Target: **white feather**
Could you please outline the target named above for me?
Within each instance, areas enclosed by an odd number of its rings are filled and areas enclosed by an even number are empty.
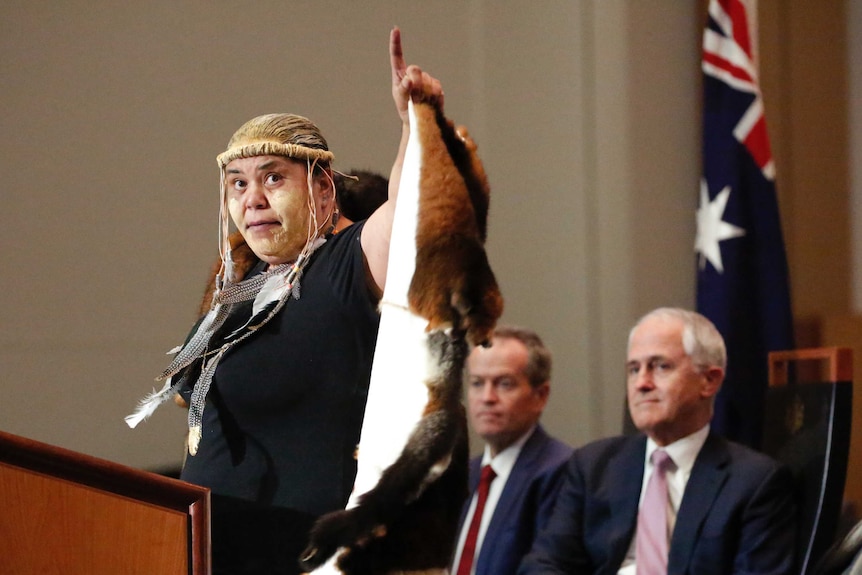
[[[278,275],[274,275],[268,278],[255,298],[251,314],[246,322],[231,333],[229,337],[231,338],[235,337],[248,327],[261,311],[271,304],[280,300],[289,286],[284,276]],[[293,288],[298,289],[298,282]]]
[[[188,437],[188,446],[189,454],[193,456],[196,455],[200,441],[201,437],[201,425],[197,425],[190,427]]]
[[[223,285],[225,286],[234,283],[234,273],[235,265],[232,256],[232,250],[228,247],[223,261],[224,267],[224,277]]]
[[[155,410],[158,406],[172,396],[171,391],[172,387],[171,378],[168,378],[161,390],[157,391],[154,390],[140,401],[138,407],[135,412],[125,417],[124,420],[130,428],[135,428],[138,423],[147,419]]]
[[[271,303],[279,301],[289,287],[284,276],[280,275],[274,275],[268,278],[255,298],[253,305],[252,317],[254,317]]]

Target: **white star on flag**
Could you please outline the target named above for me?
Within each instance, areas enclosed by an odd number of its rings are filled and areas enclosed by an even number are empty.
[[[745,230],[722,220],[723,216],[731,190],[729,186],[724,187],[718,195],[710,203],[706,181],[701,179],[700,196],[700,205],[697,211],[697,232],[695,244],[695,252],[700,254],[699,267],[704,270],[707,259],[719,273],[724,273],[719,242],[728,239],[745,235]]]

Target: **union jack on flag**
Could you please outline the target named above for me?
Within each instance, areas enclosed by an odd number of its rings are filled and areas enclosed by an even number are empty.
[[[725,339],[728,353],[728,365],[724,384],[716,399],[712,428],[727,438],[758,448],[761,440],[764,395],[767,387],[767,356],[769,351],[793,348],[793,330],[787,266],[774,183],[775,171],[765,123],[763,102],[759,87],[756,51],[756,0],[710,0],[703,42],[704,101],[703,106],[703,178],[701,182],[695,246],[697,257],[697,310],[712,320]]]

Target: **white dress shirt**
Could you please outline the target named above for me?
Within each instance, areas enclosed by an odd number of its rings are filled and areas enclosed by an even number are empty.
[[[472,575],[475,570],[475,563],[479,556],[487,529],[503,490],[523,446],[537,427],[533,426],[515,442],[492,458],[490,454],[490,447],[486,444],[480,468],[488,464],[493,468],[496,475],[495,479],[491,482],[477,537],[473,566],[470,571]],[[451,573],[456,573],[466,536],[473,517],[477,501],[477,496],[474,492],[459,535],[455,551]]]

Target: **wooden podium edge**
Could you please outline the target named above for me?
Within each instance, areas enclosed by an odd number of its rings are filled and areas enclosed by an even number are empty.
[[[210,559],[210,489],[70,450],[0,431],[0,463],[39,473],[154,505],[187,513],[189,517],[191,562],[193,575],[207,575],[211,572]]]

